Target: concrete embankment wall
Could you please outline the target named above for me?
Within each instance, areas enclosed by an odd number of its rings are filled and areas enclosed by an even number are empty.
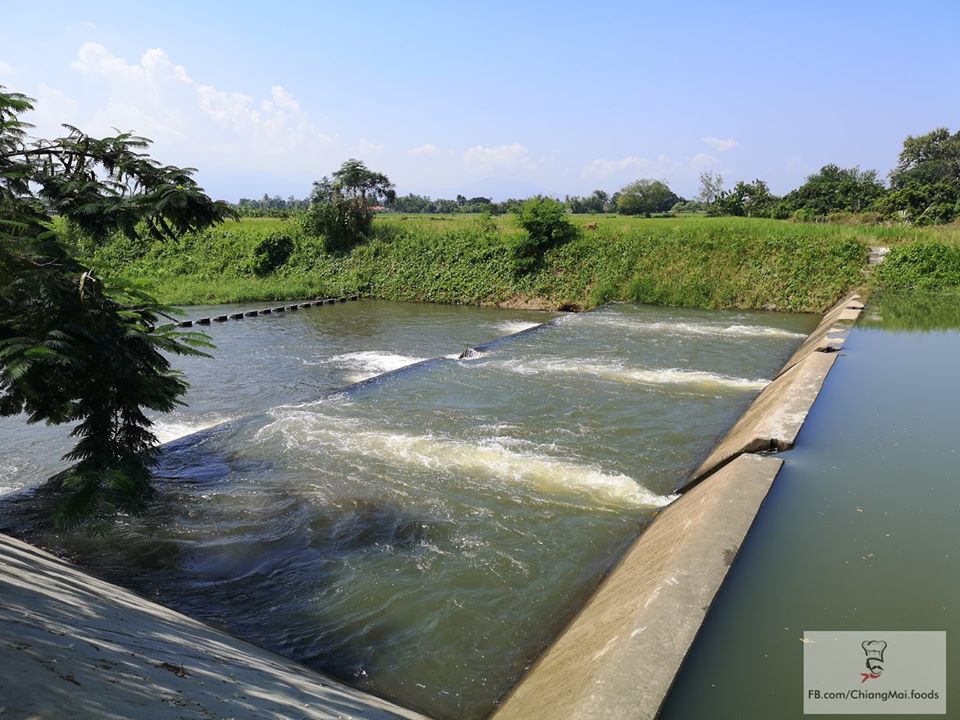
[[[89,575],[69,563],[28,544],[0,535],[0,718],[126,720],[130,718],[166,720],[225,718],[257,720],[289,718],[318,719],[360,718],[372,720],[423,719],[421,715],[349,687]]]
[[[833,308],[696,471],[677,489],[684,494],[659,514],[608,575],[591,599],[502,703],[493,720],[654,719],[782,463],[781,458],[753,453],[786,450],[792,447],[809,410],[818,395],[852,321],[856,320],[863,306],[858,295],[850,295]]]

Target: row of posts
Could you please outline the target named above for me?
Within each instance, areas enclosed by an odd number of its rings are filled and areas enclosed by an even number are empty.
[[[334,298],[324,298],[301,302],[289,305],[238,312],[189,320],[184,320],[177,323],[177,327],[190,327],[196,325],[208,325],[212,322],[224,322],[228,320],[239,320],[244,318],[275,314],[315,307],[327,304],[334,304],[338,302],[355,301],[359,299],[359,295],[351,295]]]

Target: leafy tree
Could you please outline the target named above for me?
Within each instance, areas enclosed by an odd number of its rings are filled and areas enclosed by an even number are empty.
[[[599,189],[594,191],[591,195],[585,197],[573,196],[568,196],[565,200],[565,205],[569,208],[571,212],[579,214],[588,213],[602,213],[606,212],[609,201],[609,197],[607,193]]]
[[[562,203],[552,198],[541,196],[535,196],[525,201],[514,210],[518,223],[526,232],[526,236],[514,246],[515,270],[519,273],[529,272],[537,267],[546,251],[571,240],[576,236],[576,229],[566,217],[566,209]]]
[[[666,183],[657,180],[641,179],[626,186],[621,190],[617,202],[617,208],[620,213],[628,215],[644,214],[648,216],[652,213],[669,211],[680,198],[672,192]]]
[[[773,217],[778,215],[778,198],[770,192],[768,185],[765,181],[758,179],[749,184],[743,181],[738,182],[731,191],[723,191],[710,206],[708,211],[714,215],[728,215],[752,217]]]
[[[858,167],[843,169],[834,164],[825,165],[819,172],[808,177],[803,185],[784,197],[785,205],[790,212],[802,211],[807,214],[822,217],[834,212],[863,212],[872,207],[885,193],[885,188],[878,178],[875,170],[861,171]]]
[[[160,240],[203,229],[233,215],[228,205],[211,200],[192,179],[193,170],[161,165],[144,153],[150,141],[128,133],[99,139],[66,125],[67,135],[53,140],[32,139],[20,115],[33,108],[29,97],[0,90],[0,415],[26,414],[28,422],[78,423],[72,433],[79,441],[64,458],[74,463],[47,483],[62,497],[56,517],[63,524],[86,522],[98,528],[117,511],[139,511],[153,493],[149,472],[159,452],[145,410],[167,412],[177,405],[188,386],[162,353],[197,355],[208,343],[202,334],[173,332],[173,324],[156,327],[165,311],[150,298],[129,290],[105,288],[92,271],[73,258],[53,230],[53,217],[59,216],[97,243],[118,232],[134,238],[140,231]]]
[[[890,174],[892,189],[899,189],[915,184],[933,184],[939,182],[950,182],[960,180],[960,132],[951,135],[947,128],[939,128],[927,134],[917,137],[907,136],[896,167]]]
[[[310,211],[311,224],[314,230],[324,235],[326,249],[330,252],[345,252],[358,244],[371,234],[373,218],[373,206],[382,203],[391,204],[396,197],[393,185],[384,174],[372,171],[360,160],[348,159],[330,177],[314,182]]]
[[[700,189],[697,196],[697,201],[705,205],[713,203],[720,195],[723,191],[723,185],[724,181],[722,175],[713,173],[709,171],[700,172]]]
[[[904,219],[921,225],[948,222],[960,216],[960,132],[951,135],[947,128],[939,128],[925,135],[906,138],[896,168],[890,173],[891,191],[881,204],[881,210],[889,215],[896,215]]]

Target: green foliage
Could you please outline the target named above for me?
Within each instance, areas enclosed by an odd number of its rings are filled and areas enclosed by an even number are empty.
[[[878,178],[876,171],[862,171],[858,168],[843,169],[832,163],[823,167],[819,172],[809,176],[803,185],[785,196],[784,203],[787,211],[794,213],[800,212],[807,218],[825,217],[831,213],[839,212],[860,213],[872,207],[885,194],[885,188]]]
[[[526,236],[519,239],[513,247],[516,271],[521,274],[529,272],[540,264],[546,251],[571,240],[576,234],[576,228],[567,220],[565,206],[553,198],[537,196],[527,200],[515,210],[517,222],[522,229],[526,231]]]
[[[771,220],[699,217],[652,219],[607,215],[564,216],[578,231],[574,238],[544,251],[538,264],[528,272],[517,274],[515,248],[529,237],[515,214],[499,216],[378,216],[369,240],[346,254],[327,254],[320,238],[302,234],[294,221],[247,219],[186,236],[177,243],[154,243],[146,253],[123,268],[127,277],[167,301],[181,303],[236,302],[357,293],[386,299],[464,304],[507,304],[586,307],[613,300],[635,300],[676,305],[734,308],[774,308],[799,311],[823,311],[845,291],[862,283],[868,244],[892,244],[930,233],[919,229],[795,224]],[[290,233],[296,247],[285,264],[265,279],[249,275],[248,266],[253,247],[270,232]],[[97,249],[95,257],[106,259],[110,246]]]
[[[743,217],[765,217],[786,218],[789,214],[787,210],[779,205],[779,199],[771,193],[765,181],[758,179],[750,183],[739,181],[731,191],[721,191],[709,208],[708,212],[712,215],[725,215]]]
[[[598,189],[586,197],[572,196],[566,196],[564,203],[571,212],[576,214],[616,212],[616,206],[610,202],[610,196],[602,190]]]
[[[669,211],[681,198],[673,193],[665,182],[655,180],[640,179],[622,188],[619,194],[617,202],[617,209],[619,213],[627,215],[647,215]]]
[[[892,247],[883,263],[876,270],[873,280],[877,287],[884,290],[904,291],[903,290],[932,292],[953,291],[960,289],[960,245],[941,242],[915,241]]]
[[[696,200],[704,206],[708,206],[716,200],[722,194],[724,181],[723,177],[718,173],[713,173],[708,171],[700,172],[699,180],[700,182],[700,188]]]
[[[925,135],[906,138],[897,166],[890,174],[891,192],[880,204],[880,208],[887,216],[919,225],[929,225],[949,222],[960,216],[960,132],[951,135],[948,129],[939,128]]]
[[[28,422],[77,423],[73,431],[78,443],[64,458],[74,463],[49,482],[63,496],[57,517],[62,524],[88,523],[98,527],[117,511],[137,512],[151,495],[150,469],[156,458],[156,441],[144,410],[171,411],[186,390],[186,382],[169,366],[168,354],[201,354],[205,336],[173,332],[171,325],[156,327],[166,310],[149,297],[132,290],[104,287],[88,268],[73,258],[54,230],[54,215],[73,246],[133,243],[141,229],[157,244],[189,231],[200,231],[232,214],[228,207],[207,197],[191,178],[191,171],[158,164],[142,152],[148,141],[126,134],[98,140],[69,127],[67,136],[52,140],[31,140],[19,115],[33,107],[28,97],[0,92],[0,415],[26,414]]]
[[[938,182],[924,184],[919,182],[912,181],[908,184],[894,189],[877,204],[880,210],[888,217],[922,226],[947,223],[960,216],[960,180],[943,180]]]
[[[960,180],[960,132],[951,135],[947,128],[940,128],[919,137],[907,136],[896,167],[890,174],[891,185],[895,190],[914,185],[925,185]]]
[[[373,220],[373,206],[378,202],[391,202],[395,200],[393,185],[385,175],[369,170],[361,161],[349,159],[330,177],[314,182],[309,214],[313,232],[324,235],[327,252],[346,252],[369,237]]]
[[[290,234],[281,232],[274,232],[267,235],[255,245],[251,267],[254,274],[260,277],[270,274],[282,266],[288,260],[294,249],[295,244]]]

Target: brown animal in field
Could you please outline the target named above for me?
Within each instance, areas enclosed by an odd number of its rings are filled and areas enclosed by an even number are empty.
[[[593,222],[585,225],[585,228],[589,230],[597,230],[598,228],[598,224],[597,222]]]

